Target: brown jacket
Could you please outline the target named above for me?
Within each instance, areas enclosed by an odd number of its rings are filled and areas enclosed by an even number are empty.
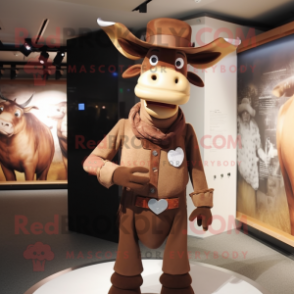
[[[130,121],[126,119],[120,119],[117,123],[91,154],[104,161],[104,165],[98,168],[97,173],[98,181],[103,185],[108,188],[113,185],[112,179],[114,171],[118,167],[118,163],[110,162],[116,154],[121,148],[121,158],[120,165],[130,167],[140,166],[149,168],[150,183],[147,184],[135,193],[143,196],[155,198],[172,198],[176,195],[185,190],[189,179],[189,172],[194,190],[190,195],[196,207],[206,206],[213,207],[213,192],[208,188],[202,162],[197,139],[193,128],[190,124],[186,124],[182,136],[177,136],[168,149],[162,148],[145,139],[137,139],[134,134],[131,127]],[[184,159],[182,164],[178,167],[174,167],[169,163],[167,152],[172,149],[174,150],[180,146],[184,151]]]

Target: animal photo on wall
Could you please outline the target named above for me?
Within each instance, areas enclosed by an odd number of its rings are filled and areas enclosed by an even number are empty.
[[[3,81],[0,85],[0,167],[0,185],[10,182],[14,182],[19,183],[31,181],[36,181],[58,182],[67,180],[67,119],[66,84],[50,82],[44,85],[35,85],[29,81]]]
[[[294,138],[293,134],[294,118],[294,55],[291,49],[294,44],[294,34],[241,53],[238,57],[241,70],[238,76],[238,131],[242,144],[242,148],[238,148],[238,179],[237,212],[247,216],[252,221],[257,223],[268,232],[277,233],[281,236],[286,236],[289,240],[294,240],[294,198],[293,194],[294,182]]]

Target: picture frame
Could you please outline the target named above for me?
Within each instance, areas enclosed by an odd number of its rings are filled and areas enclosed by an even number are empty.
[[[47,176],[47,180],[37,180],[35,175],[34,180],[26,181],[24,177],[24,174],[16,171],[16,181],[6,181],[2,170],[0,167],[0,190],[32,190],[55,189],[67,189],[68,185],[67,176],[67,159],[64,158],[64,150],[61,150],[61,136],[67,150],[67,142],[66,138],[67,134],[67,85],[66,80],[51,80],[29,79],[18,79],[10,80],[4,79],[0,81],[0,88],[2,97],[8,96],[9,101],[16,98],[15,102],[21,104],[29,97],[33,95],[31,102],[30,100],[28,106],[37,106],[39,110],[33,110],[31,114],[37,117],[37,122],[40,121],[51,133],[53,139],[54,149],[54,153]],[[60,113],[64,116],[57,119],[55,111],[61,111],[61,104],[55,109],[56,105],[62,102],[63,109]],[[62,129],[58,138],[57,130],[58,126]],[[4,102],[1,98],[0,102]],[[64,160],[66,160],[66,166],[64,161]]]
[[[250,101],[252,107],[258,109],[259,118],[255,117],[261,130],[261,137],[264,136],[264,141],[269,138],[274,142],[273,146],[276,148],[275,135],[268,125],[278,125],[274,119],[278,120],[278,108],[286,101],[292,98],[283,97],[283,102],[277,101],[274,105],[275,99],[271,92],[273,88],[272,86],[293,75],[294,53],[292,58],[284,52],[287,52],[286,44],[294,43],[294,21],[282,26],[253,37],[245,41],[239,46],[237,51],[238,61],[238,103],[241,104],[245,95]],[[272,208],[274,212],[275,201],[280,193],[278,189],[283,181],[278,181],[278,175],[268,175],[260,168],[263,164],[259,162],[259,186],[255,195],[257,204],[257,211],[255,217],[240,211],[238,204],[238,200],[240,196],[239,190],[240,186],[238,181],[237,196],[237,206],[236,219],[244,226],[248,226],[269,236],[278,241],[288,245],[293,249],[294,245],[293,222],[290,218],[290,227],[285,225],[285,230],[281,229],[283,225],[278,225],[268,222],[266,209],[262,216],[258,205],[267,207],[268,211]],[[257,98],[254,93],[250,97],[249,90],[246,95],[240,92],[247,88],[251,87],[251,91],[258,91]],[[283,216],[277,217],[278,222],[283,222],[281,218],[286,218],[286,211]],[[279,59],[278,54],[274,55],[273,51],[282,53]],[[268,121],[263,125],[261,124],[265,117]],[[267,118],[272,114],[272,122]],[[288,58],[289,65],[283,59]],[[266,65],[265,59],[268,55],[268,61]],[[238,169],[238,176],[242,178]],[[261,57],[261,50],[264,57]],[[257,199],[260,196],[263,200]],[[257,71],[254,74],[253,69]],[[260,189],[264,191],[259,193]],[[280,179],[282,177],[280,172]],[[286,207],[284,202],[284,209]],[[281,64],[278,63],[282,60]],[[272,184],[271,188],[268,187]]]

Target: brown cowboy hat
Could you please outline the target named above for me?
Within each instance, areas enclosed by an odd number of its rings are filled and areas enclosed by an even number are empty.
[[[188,58],[191,65],[196,68],[207,68],[212,66],[227,55],[236,50],[236,48],[241,42],[240,40],[219,38],[210,43],[200,47],[193,47],[191,44],[191,34],[192,30],[189,24],[181,20],[166,18],[160,18],[149,21],[147,25],[146,41],[141,40],[132,34],[127,27],[120,23],[105,21],[98,17],[97,21],[99,25],[106,33],[116,48],[126,57],[135,61],[143,57],[135,53],[139,51],[144,52],[148,49],[154,47],[173,49],[177,49],[186,53],[191,58]],[[134,50],[134,54],[128,50],[128,52],[124,49],[127,47],[123,45],[126,44],[130,45]]]

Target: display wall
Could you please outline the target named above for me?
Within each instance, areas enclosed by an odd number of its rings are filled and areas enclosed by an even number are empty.
[[[242,143],[242,148],[238,148],[238,180],[237,203],[238,218],[247,221],[252,226],[294,247],[294,222],[293,189],[294,180],[293,175],[293,156],[294,146],[292,137],[294,124],[293,99],[294,55],[291,49],[294,45],[294,34],[281,38],[281,28],[278,34],[271,33],[271,39],[276,38],[272,42],[264,43],[256,48],[252,48],[243,52],[238,55],[239,70],[238,75],[238,130]],[[260,36],[260,40],[269,39],[269,33],[265,37]],[[294,23],[287,25],[289,30],[294,27]],[[245,109],[248,113],[244,114]]]
[[[27,184],[33,185],[42,182],[48,184],[67,184],[67,107],[66,82],[54,81],[46,81],[42,84],[35,84],[31,78],[27,80],[4,80],[0,82],[0,87],[2,99],[0,99],[2,117],[6,118],[3,122],[0,132],[0,144],[1,148],[0,161],[1,166],[0,173],[0,187]],[[5,129],[4,121],[9,128],[8,124],[11,123],[10,129]]]
[[[201,154],[209,187],[214,188],[214,206],[212,209],[214,220],[208,231],[204,233],[196,224],[189,223],[188,228],[188,235],[195,236],[201,238],[223,233],[235,229],[236,205],[236,142],[237,138],[236,129],[236,118],[234,114],[236,107],[237,77],[237,57],[235,52],[227,56],[214,66],[205,70],[189,68],[201,77],[205,84],[204,88],[191,86],[191,96],[189,102],[181,107],[184,110],[186,121],[192,124],[196,132],[200,147]],[[208,17],[194,18],[186,21],[192,26],[192,42],[195,42],[195,47],[212,42],[216,37],[234,38],[239,38],[245,42],[249,40],[250,33],[259,34],[259,30],[220,20]],[[193,211],[194,206],[188,194],[193,189],[190,182],[187,187],[188,215]]]

